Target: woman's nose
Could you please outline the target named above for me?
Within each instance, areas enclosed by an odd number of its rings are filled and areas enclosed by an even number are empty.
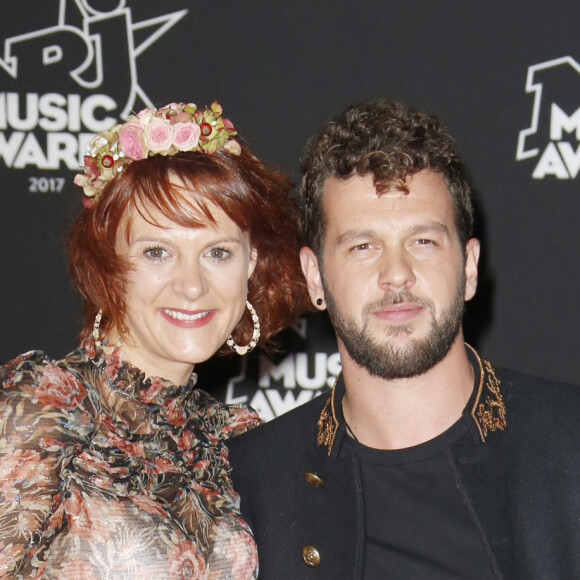
[[[195,300],[207,292],[207,283],[201,267],[198,263],[189,263],[185,264],[178,264],[175,276],[173,286],[175,292],[183,296],[190,301]]]

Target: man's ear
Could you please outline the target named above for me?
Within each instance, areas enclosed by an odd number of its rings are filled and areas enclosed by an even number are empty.
[[[303,273],[307,283],[308,290],[312,303],[318,310],[325,310],[324,290],[322,284],[322,279],[318,259],[310,247],[303,247],[300,251],[300,259]]]
[[[480,241],[472,237],[466,244],[465,257],[465,300],[468,301],[472,299],[476,292],[478,276],[478,264],[480,253]]]

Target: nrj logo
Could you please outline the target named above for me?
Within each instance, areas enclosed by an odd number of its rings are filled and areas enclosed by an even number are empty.
[[[576,178],[580,170],[580,65],[573,57],[567,56],[538,64],[529,66],[526,83],[526,92],[534,94],[531,126],[519,132],[516,158],[518,161],[534,158],[536,163],[531,176],[537,180],[549,177],[565,180]]]
[[[7,167],[20,169],[31,166],[41,169],[78,168],[91,135],[106,129],[134,109],[153,104],[139,83],[136,60],[188,12],[183,10],[134,23],[126,0],[118,0],[116,8],[106,11],[98,10],[90,0],[60,0],[56,25],[4,39],[4,52],[0,57],[0,79],[13,80],[16,87],[25,87],[25,91],[0,92],[0,157]],[[18,9],[25,10],[27,5],[23,2]]]

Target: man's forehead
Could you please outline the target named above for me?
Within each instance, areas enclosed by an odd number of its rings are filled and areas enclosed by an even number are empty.
[[[409,197],[414,198],[420,197],[427,201],[434,197],[441,202],[453,205],[451,194],[443,176],[439,173],[429,169],[424,169],[414,174],[407,176],[404,181],[395,181],[375,184],[372,174],[362,175],[355,174],[346,178],[329,177],[325,182],[322,191],[322,199],[323,205],[330,203],[337,197],[343,198],[343,202],[348,203],[349,196],[354,197],[366,196],[371,201],[374,197],[384,200],[398,200],[399,203]]]
[[[327,182],[323,199],[323,214],[326,235],[330,234],[335,241],[353,235],[358,236],[361,231],[387,232],[397,232],[402,235],[411,235],[412,233],[437,231],[453,237],[457,235],[453,202],[446,183],[440,174],[430,171],[422,171],[412,176],[407,182],[408,192],[394,187],[382,193],[377,191],[371,176],[356,176],[345,179],[333,178]]]

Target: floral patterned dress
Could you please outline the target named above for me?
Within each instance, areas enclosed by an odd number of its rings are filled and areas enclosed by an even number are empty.
[[[257,554],[251,532],[239,513],[239,499],[231,486],[225,441],[259,423],[259,417],[247,407],[223,405],[195,387],[195,374],[185,387],[157,378],[145,378],[142,372],[119,359],[119,350],[108,356],[96,350],[90,341],[61,361],[54,362],[38,351],[27,352],[0,369],[0,578],[85,579],[177,579],[240,580],[257,578]]]

